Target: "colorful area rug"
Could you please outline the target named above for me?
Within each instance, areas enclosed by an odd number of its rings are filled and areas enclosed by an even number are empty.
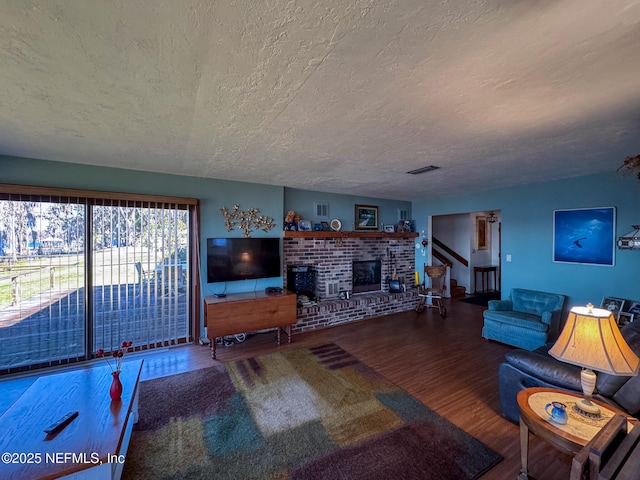
[[[142,382],[140,386],[140,422],[135,426],[124,469],[124,479],[345,479],[387,480],[393,478],[429,480],[460,480],[477,478],[500,461],[501,456],[436,413],[333,343],[312,348],[288,350],[252,359]]]

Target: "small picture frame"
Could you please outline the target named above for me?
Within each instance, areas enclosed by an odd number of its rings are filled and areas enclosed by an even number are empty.
[[[384,231],[387,233],[394,233],[395,231],[395,225],[385,225],[384,227]]]
[[[331,229],[329,223],[326,221],[321,221],[321,230],[324,231],[331,231]]]
[[[305,220],[300,220],[302,221],[298,222],[298,230],[302,232],[307,232],[311,231],[312,227],[310,222]]]
[[[392,293],[401,293],[402,291],[399,280],[390,280],[389,283],[389,292]]]
[[[362,205],[355,205],[355,230],[379,230],[378,215],[378,206]]]
[[[399,232],[411,232],[412,230],[411,221],[405,220],[398,222],[396,226],[396,231]]]
[[[633,322],[635,316],[633,313],[625,312],[620,312],[619,315],[618,319],[618,323],[619,327],[622,327],[627,324]]]
[[[640,316],[640,302],[632,302],[628,310],[628,313],[630,313],[634,315],[635,317],[636,315]]]
[[[625,300],[617,298],[609,297],[603,297],[601,304],[601,308],[611,311],[616,319],[618,321],[620,313],[624,308]]]

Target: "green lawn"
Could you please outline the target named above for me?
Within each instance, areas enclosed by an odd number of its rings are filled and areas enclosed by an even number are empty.
[[[20,259],[10,265],[6,263],[0,263],[0,309],[10,306],[12,301],[12,276],[19,275],[21,302],[50,289],[62,292],[83,287],[85,283],[84,275],[85,261],[83,254],[64,254],[60,255],[40,256]],[[135,263],[139,261],[146,267],[153,268],[162,261],[153,259],[151,254],[145,249],[129,247],[114,248],[96,251],[93,256],[94,286],[109,285],[132,284],[138,281]],[[53,268],[53,288],[51,284],[51,268]]]

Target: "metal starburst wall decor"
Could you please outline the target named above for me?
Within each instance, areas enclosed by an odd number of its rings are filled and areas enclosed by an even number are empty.
[[[227,231],[231,231],[236,227],[243,230],[245,239],[251,236],[252,228],[260,229],[267,232],[275,227],[274,219],[263,215],[259,215],[260,211],[258,208],[250,208],[245,211],[241,209],[238,204],[234,204],[232,209],[230,212],[226,207],[222,207],[220,210],[225,218],[225,226]]]

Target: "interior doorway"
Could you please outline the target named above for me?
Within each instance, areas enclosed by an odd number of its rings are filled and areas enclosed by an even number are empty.
[[[484,294],[491,294],[495,297],[499,298],[501,287],[501,211],[493,211],[480,211],[434,216],[429,219],[431,240],[430,245],[431,251],[429,257],[432,264],[450,264],[450,276],[453,285],[458,287],[460,292],[464,287],[464,296]]]

